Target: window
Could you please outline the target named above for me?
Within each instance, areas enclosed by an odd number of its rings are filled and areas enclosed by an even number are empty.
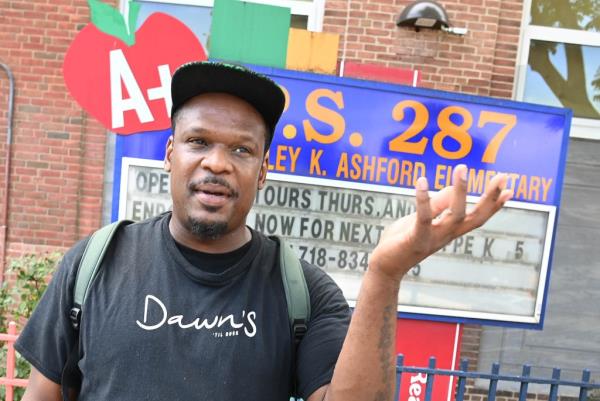
[[[296,28],[302,28],[316,32],[321,32],[322,30],[325,0],[245,0],[251,2],[290,8],[292,16],[291,21],[291,27]]]
[[[204,49],[208,49],[208,39],[210,32],[210,28],[212,17],[212,1],[195,1],[193,5],[189,2],[172,2],[145,0],[139,0],[140,10],[137,20],[137,27],[138,29],[153,12],[161,12],[169,15],[184,23],[190,29],[191,29],[203,45]]]
[[[152,12],[159,11],[169,14],[179,19],[194,30],[194,24],[199,24],[199,26],[206,26],[206,21],[210,22],[210,12],[207,18],[202,11],[192,11],[195,9],[212,9],[214,0],[141,0],[142,7],[138,21],[143,22],[142,15],[147,9],[144,19]],[[250,2],[290,8],[292,16],[291,21],[291,27],[306,29],[317,32],[322,31],[325,0],[244,0]],[[199,35],[195,32],[198,36],[205,47],[206,45],[207,34],[203,32]],[[202,14],[201,19],[194,19],[198,12]]]
[[[600,0],[525,0],[523,35],[519,57],[516,96],[518,100],[554,106],[567,107],[573,110],[574,117],[570,136],[585,138],[600,139]]]

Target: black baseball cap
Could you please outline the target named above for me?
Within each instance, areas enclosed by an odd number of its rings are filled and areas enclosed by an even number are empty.
[[[284,109],[285,99],[284,93],[276,83],[267,77],[240,65],[209,61],[194,61],[181,65],[172,76],[171,87],[172,104],[171,113],[172,119],[177,110],[193,97],[206,93],[226,93],[241,98],[251,104],[261,115],[267,127],[268,133],[266,140],[267,147],[270,145],[276,125]]]

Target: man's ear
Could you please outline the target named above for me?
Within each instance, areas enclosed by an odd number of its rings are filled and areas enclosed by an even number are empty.
[[[164,170],[167,172],[171,172],[171,160],[173,148],[173,135],[170,135],[168,139],[166,146],[165,156],[164,163]]]
[[[258,183],[258,190],[261,190],[265,185],[267,172],[268,170],[269,150],[267,150],[262,163],[261,168],[259,172]]]

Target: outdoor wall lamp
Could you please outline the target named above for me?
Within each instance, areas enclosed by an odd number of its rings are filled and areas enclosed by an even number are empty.
[[[465,28],[450,27],[449,21],[446,11],[441,5],[434,1],[424,0],[417,0],[405,7],[396,21],[396,26],[413,27],[418,32],[421,28],[434,29],[440,29],[446,32],[457,35],[465,35],[469,31]]]

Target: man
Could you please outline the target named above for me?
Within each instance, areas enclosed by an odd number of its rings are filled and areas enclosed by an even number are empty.
[[[77,335],[80,339],[80,369],[83,377],[79,400],[286,400],[294,386],[306,401],[337,400],[392,400],[395,386],[394,340],[398,291],[403,275],[414,265],[455,238],[486,222],[512,195],[505,188],[506,176],[494,177],[478,204],[466,213],[466,167],[462,165],[454,169],[453,184],[430,198],[425,177],[416,182],[416,213],[389,225],[371,256],[349,327],[349,310],[338,288],[322,271],[303,262],[303,268],[311,298],[312,312],[308,330],[296,350],[292,345],[284,296],[277,260],[277,244],[244,225],[257,191],[265,185],[269,146],[284,105],[284,97],[279,87],[267,78],[238,66],[214,63],[189,63],[176,70],[172,82],[172,134],[166,146],[165,169],[171,173],[172,212],[123,229],[113,243],[84,307],[85,315],[78,335],[71,327],[68,318],[75,274],[86,240],[78,244],[68,252],[43,299],[15,346],[32,363],[32,372],[24,400],[60,400],[60,372]]]

